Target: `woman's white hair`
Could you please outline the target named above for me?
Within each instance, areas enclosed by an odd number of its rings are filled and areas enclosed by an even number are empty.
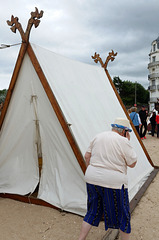
[[[122,132],[124,129],[116,127],[112,127],[112,130],[114,130],[120,133],[122,133]]]

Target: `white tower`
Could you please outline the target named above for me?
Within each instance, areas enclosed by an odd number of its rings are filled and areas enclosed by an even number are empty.
[[[154,108],[159,111],[159,76],[159,36],[157,39],[152,42],[151,46],[151,50],[149,56],[150,63],[148,65],[149,73],[148,77],[149,83],[149,90],[150,98],[149,105],[149,109],[151,112]]]

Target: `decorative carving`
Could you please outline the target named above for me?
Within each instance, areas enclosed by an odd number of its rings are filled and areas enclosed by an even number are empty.
[[[23,43],[24,42],[28,42],[29,41],[29,37],[31,29],[34,24],[35,28],[39,26],[40,20],[39,20],[43,15],[43,11],[40,11],[40,14],[37,8],[35,8],[35,12],[31,12],[31,17],[28,21],[28,24],[25,32],[24,32],[22,27],[20,23],[19,24],[19,20],[18,17],[14,17],[12,14],[11,19],[11,21],[7,20],[7,24],[10,26],[12,26],[11,29],[12,32],[16,33],[17,28],[18,30],[19,31],[22,38]]]
[[[92,55],[92,59],[94,59],[94,62],[97,63],[99,62],[97,61],[99,61],[102,67],[106,70],[107,68],[108,62],[111,61],[109,60],[114,61],[116,54],[117,56],[117,52],[115,53],[114,53],[113,49],[110,53],[109,51],[109,54],[107,58],[106,59],[105,63],[104,64],[101,58],[99,53],[98,55],[95,51],[95,53],[93,57]]]
[[[24,35],[25,35],[21,25],[18,21],[19,20],[18,17],[14,17],[12,14],[11,19],[11,21],[7,20],[7,24],[10,26],[12,26],[11,29],[12,32],[16,33],[16,29],[18,29],[22,37],[22,40]]]
[[[93,57],[92,55],[92,59],[94,59],[94,62],[97,63],[98,63],[98,60],[103,68],[104,64],[100,56],[101,55],[96,53],[96,51]]]

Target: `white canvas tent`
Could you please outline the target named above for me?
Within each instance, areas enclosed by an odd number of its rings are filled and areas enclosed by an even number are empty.
[[[84,216],[86,209],[86,188],[84,179],[85,165],[83,156],[93,136],[99,132],[111,129],[111,124],[116,117],[127,117],[127,115],[111,82],[104,69],[96,65],[90,65],[75,61],[59,55],[30,43],[23,43],[19,55],[8,92],[4,108],[0,120],[1,131],[0,136],[0,193],[6,193],[22,195],[33,193],[39,183],[39,189],[37,198],[45,201],[61,209]],[[133,130],[131,137],[131,143],[138,155],[138,162],[136,168],[128,170],[130,201],[139,190],[154,168],[153,164],[143,146]],[[39,173],[38,155],[42,156],[42,167],[41,176]]]

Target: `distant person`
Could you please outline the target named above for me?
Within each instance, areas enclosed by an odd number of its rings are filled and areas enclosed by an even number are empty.
[[[85,155],[86,164],[87,168],[85,175],[85,179],[87,186],[87,212],[85,216],[83,221],[81,230],[79,240],[85,240],[92,226],[98,226],[101,219],[104,213],[105,227],[105,231],[109,228],[120,229],[121,240],[128,240],[130,237],[131,228],[130,221],[129,200],[128,197],[128,186],[127,169],[128,167],[132,168],[135,167],[137,161],[137,157],[135,152],[130,144],[130,136],[129,132],[132,131],[129,127],[129,120],[121,118],[117,118],[112,126],[112,131],[107,131],[100,133],[93,138],[87,151]]]
[[[127,111],[130,116],[131,111],[132,112],[131,108],[127,110]]]
[[[151,118],[150,116],[151,129],[152,127],[151,132],[152,137],[154,137],[155,130],[156,124],[156,111],[153,111]]]
[[[157,138],[159,138],[159,111],[156,116],[156,120],[157,128]]]
[[[132,106],[131,111],[130,115],[129,115],[133,123],[133,124],[135,127],[139,135],[139,130],[141,126],[141,121],[139,115],[136,111],[137,111],[137,108],[135,107],[133,107]]]
[[[139,114],[141,121],[141,125],[142,123],[140,130],[140,136],[142,140],[143,138],[146,139],[146,135],[145,137],[147,130],[147,115],[148,117],[147,112],[144,105],[141,107],[141,111],[140,109]]]

